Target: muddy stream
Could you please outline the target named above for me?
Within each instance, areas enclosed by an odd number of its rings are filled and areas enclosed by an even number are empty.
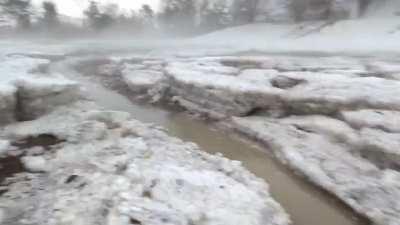
[[[195,143],[208,153],[215,153],[219,152],[229,159],[241,161],[245,167],[256,175],[266,180],[270,186],[270,191],[272,195],[284,208],[289,213],[294,225],[362,225],[370,224],[365,219],[361,218],[341,202],[329,194],[316,187],[280,164],[262,148],[251,142],[243,140],[235,135],[216,129],[212,125],[198,119],[196,119],[186,113],[154,106],[138,104],[129,100],[128,98],[115,91],[107,89],[101,85],[87,79],[77,73],[61,62],[51,68],[52,72],[56,72],[79,81],[84,87],[92,99],[99,105],[108,110],[124,111],[131,113],[134,118],[141,121],[158,125],[168,129],[170,135],[175,136],[183,140]]]

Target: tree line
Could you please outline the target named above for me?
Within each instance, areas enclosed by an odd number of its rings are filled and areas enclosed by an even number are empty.
[[[156,29],[155,12],[149,5],[144,5],[138,10],[133,10],[128,13],[121,13],[117,4],[101,4],[96,1],[91,1],[86,9],[83,9],[84,18],[76,23],[69,21],[74,19],[60,14],[55,3],[50,1],[44,1],[39,9],[33,7],[31,0],[0,0],[0,16],[6,16],[10,20],[15,21],[15,31],[22,32],[41,33],[39,32],[77,33],[82,34],[82,32],[87,34],[101,32],[110,29],[118,29],[128,31],[142,32],[146,30]]]
[[[192,34],[210,31],[232,26],[256,22],[259,15],[259,6],[266,0],[161,0],[161,4],[160,9],[154,9],[150,6],[145,4],[140,9],[121,13],[117,4],[102,4],[96,1],[91,1],[86,9],[83,9],[84,21],[83,25],[77,26],[66,21],[62,20],[55,3],[48,1],[43,2],[39,13],[32,5],[31,0],[0,0],[0,7],[2,10],[2,14],[9,16],[16,21],[17,30],[22,31],[33,31],[38,32],[59,31],[54,33],[92,33],[110,31],[114,32],[118,31],[138,34],[155,32],[177,34]],[[282,0],[282,2],[292,2],[293,19],[300,19],[307,3],[315,4],[311,2],[328,2],[332,0]],[[373,0],[358,0],[363,10]]]
[[[120,13],[117,4],[101,4],[96,1],[91,1],[87,8],[83,9],[84,19],[84,23],[82,27],[88,31],[97,32],[112,29],[122,29],[136,32],[161,31],[165,32],[187,34],[210,31],[234,25],[253,21],[255,16],[255,10],[259,0],[234,0],[234,7],[227,0],[162,0],[161,8],[156,10],[145,4],[138,10],[133,10],[129,13]],[[39,13],[32,5],[31,0],[0,0],[0,7],[2,10],[2,14],[9,16],[15,21],[17,29],[21,31],[32,31],[71,30],[74,25],[60,19],[60,15],[54,2],[48,1],[43,2]]]

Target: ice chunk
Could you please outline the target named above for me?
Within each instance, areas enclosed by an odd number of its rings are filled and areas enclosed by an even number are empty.
[[[279,123],[286,124],[290,124],[295,125],[298,129],[302,129],[307,132],[312,132],[324,135],[331,139],[333,141],[351,144],[356,144],[359,140],[358,134],[350,126],[343,122],[339,120],[324,116],[320,115],[313,115],[311,116],[294,116],[282,119]]]
[[[17,80],[16,84],[18,88],[18,93],[19,115],[22,119],[27,120],[34,119],[42,115],[51,111],[56,107],[72,103],[80,99],[81,97],[80,87],[78,83],[61,78],[28,77]]]
[[[7,152],[9,150],[10,146],[10,142],[6,140],[1,140],[0,138],[0,156]]]
[[[383,109],[400,109],[400,82],[396,81],[391,81],[379,78],[365,77],[366,78],[333,79],[328,76],[326,78],[318,80],[314,80],[303,85],[296,86],[287,94],[282,97],[299,112],[318,113],[332,113],[337,112],[340,108],[369,107]]]
[[[131,119],[123,113],[115,112],[89,111],[85,113],[84,108],[61,107],[35,120],[8,126],[7,131],[28,135],[40,133],[55,133],[65,139],[65,143],[40,156],[30,156],[21,158],[29,171],[46,172],[46,176],[33,174],[26,181],[12,184],[8,189],[7,196],[0,196],[0,202],[9,197],[16,199],[22,196],[21,190],[26,191],[23,212],[28,211],[26,219],[31,223],[47,225],[51,221],[59,221],[76,224],[94,224],[106,221],[129,223],[158,224],[162,221],[173,224],[187,224],[200,222],[205,225],[238,223],[257,225],[286,225],[290,223],[288,216],[269,194],[267,185],[245,169],[238,163],[216,155],[210,155],[199,150],[197,146],[171,137],[159,129]],[[98,130],[104,134],[101,139],[95,138],[77,141],[78,137],[90,136]],[[103,124],[101,129],[97,125]]]
[[[361,132],[360,152],[363,157],[365,157],[381,168],[385,169],[387,168],[396,170],[400,171],[400,133],[388,133],[381,130],[367,128],[363,128]]]
[[[48,170],[49,168],[49,167],[46,160],[41,156],[26,156],[22,158],[22,161],[26,169],[33,172],[44,172]]]
[[[162,72],[151,70],[132,70],[134,71],[128,70],[129,71],[125,70],[123,72],[123,79],[130,89],[132,91],[136,93],[145,93],[158,84],[164,79],[164,75]]]
[[[385,175],[387,170],[380,170],[375,160],[366,160],[358,155],[355,151],[359,149],[359,145],[345,144],[331,141],[327,136],[319,131],[325,130],[331,132],[336,129],[325,128],[317,126],[309,131],[306,127],[293,126],[293,122],[289,123],[275,119],[271,119],[260,117],[250,117],[248,118],[233,118],[233,125],[235,129],[267,145],[282,162],[288,165],[297,171],[307,176],[310,180],[336,195],[348,204],[358,212],[367,217],[377,224],[395,224],[399,221],[400,209],[400,203],[396,200],[400,194],[400,189],[398,183],[394,182]],[[380,142],[381,146],[388,141],[388,137],[382,134],[377,137],[374,142]],[[398,149],[398,140],[393,143],[394,139],[390,138],[391,147]],[[298,120],[296,124],[307,124],[307,120],[305,122]],[[383,153],[376,149],[375,153],[379,156]],[[365,140],[372,136],[366,133]],[[342,128],[338,127],[336,132],[339,132]],[[370,154],[365,156],[373,159]],[[399,172],[394,172],[397,176]],[[393,168],[398,169],[395,165]]]
[[[342,116],[344,120],[352,126],[359,129],[365,127],[381,129],[390,132],[400,132],[400,111],[381,110],[365,109],[361,110],[353,111],[345,111],[341,112],[341,116]]]

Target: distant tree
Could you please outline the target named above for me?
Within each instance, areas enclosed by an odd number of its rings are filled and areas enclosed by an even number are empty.
[[[102,30],[107,28],[114,24],[115,21],[111,15],[105,13],[101,13],[99,18],[98,19],[95,27],[93,27],[97,30]]]
[[[155,21],[154,23],[155,14],[153,10],[149,5],[145,4],[143,4],[139,12],[139,14],[140,14],[143,26],[145,26],[145,29],[154,29],[155,27]]]
[[[94,1],[91,1],[88,8],[84,12],[87,18],[87,22],[88,24],[93,30],[98,31],[102,30],[108,27],[113,24],[114,21],[113,16],[107,13],[100,12],[98,3]]]
[[[225,0],[217,2],[210,4],[208,0],[205,0],[202,5],[200,9],[200,25],[203,31],[214,30],[223,28],[228,26],[231,25],[232,21],[232,16],[226,1]]]
[[[251,23],[255,21],[257,14],[257,8],[259,4],[259,0],[234,0],[233,7],[233,17],[236,24],[242,24]]]
[[[307,8],[307,1],[305,0],[293,0],[290,5],[290,6],[294,20],[297,21],[302,21],[304,18],[304,14]]]
[[[154,16],[154,12],[152,8],[147,4],[143,4],[145,5],[142,5],[142,7],[140,11],[141,13],[144,17],[153,18]]]
[[[120,11],[118,4],[112,3],[108,4],[107,4],[103,7],[103,13],[108,15],[115,19],[116,18],[119,16],[119,9]]]
[[[131,29],[136,32],[140,32],[143,28],[143,21],[142,16],[137,12],[133,10],[132,10],[129,16],[128,18],[127,16],[128,22],[128,24]]]
[[[363,16],[367,10],[369,6],[374,0],[359,0],[359,13],[360,15],[358,16]]]
[[[175,27],[176,23],[175,21],[178,14],[179,8],[179,6],[175,0],[164,0],[161,2],[165,5],[162,7],[162,11],[159,16],[161,22],[164,28],[164,29],[168,30],[176,28]]]
[[[0,0],[0,5],[3,9],[4,13],[5,13],[11,16],[16,19],[17,25],[20,29],[27,29],[31,27],[31,4],[30,0]]]
[[[58,13],[55,3],[46,1],[42,3],[42,7],[44,11],[43,22],[45,27],[49,29],[52,29],[56,27],[60,23],[58,15]]]
[[[195,2],[194,0],[162,0],[163,5],[162,10],[160,14],[160,19],[164,25],[164,29],[177,33],[189,33],[194,31],[196,24],[196,14],[197,14]]]
[[[195,24],[195,19],[196,11],[195,0],[183,0],[181,3],[182,5],[180,18],[184,19],[183,23],[188,30],[194,26]]]
[[[87,22],[89,26],[93,28],[97,26],[98,20],[100,17],[100,11],[98,7],[98,3],[94,1],[91,1],[88,8],[84,11],[84,15],[87,17]]]

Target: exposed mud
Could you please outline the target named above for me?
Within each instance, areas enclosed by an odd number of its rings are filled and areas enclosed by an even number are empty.
[[[5,180],[6,178],[11,177],[15,174],[18,173],[25,171],[22,163],[19,157],[15,156],[8,156],[4,158],[0,158],[0,191],[0,195],[5,192],[5,191],[1,189],[2,188],[2,184]]]
[[[44,148],[48,150],[53,146],[55,145],[63,142],[64,141],[59,139],[55,136],[50,134],[41,134],[41,135],[34,137],[28,137],[24,139],[13,142],[12,145],[18,148],[19,149],[26,149],[39,146]]]
[[[0,156],[0,195],[4,194],[7,190],[7,186],[6,182],[7,178],[13,177],[14,175],[19,173],[26,172],[26,170],[21,160],[23,156],[27,155],[27,151],[32,148],[37,147],[42,147],[45,151],[49,151],[54,146],[63,142],[64,141],[59,139],[53,135],[47,134],[43,134],[35,137],[29,137],[16,141],[11,144],[12,150],[9,151],[8,155],[2,158]],[[44,152],[40,152],[37,154],[41,154]]]

